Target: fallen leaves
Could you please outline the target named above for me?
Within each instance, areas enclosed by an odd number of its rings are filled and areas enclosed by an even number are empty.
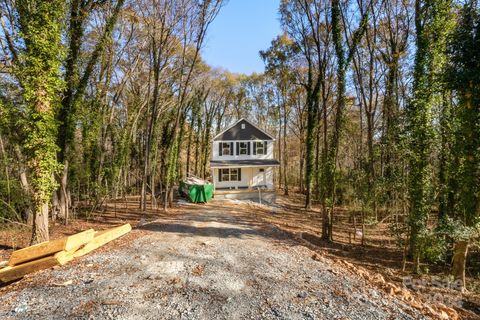
[[[195,276],[200,276],[202,275],[205,268],[205,265],[198,265],[194,267],[192,271],[192,275]]]
[[[416,309],[420,311],[425,315],[438,319],[450,319],[455,320],[460,319],[458,313],[453,309],[448,307],[443,304],[439,303],[430,304],[426,302],[419,296],[413,293],[408,289],[386,281],[382,275],[378,273],[373,274],[369,271],[361,267],[356,266],[349,262],[341,259],[334,259],[335,263],[341,266],[383,290],[385,292],[394,297],[401,300]]]

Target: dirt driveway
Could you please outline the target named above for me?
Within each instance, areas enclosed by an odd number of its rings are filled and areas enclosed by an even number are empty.
[[[3,294],[0,298],[0,319],[47,319],[70,318],[93,319],[341,319],[421,319],[421,315],[408,306],[383,292],[367,286],[362,280],[353,277],[328,261],[312,259],[313,252],[290,239],[281,231],[270,225],[255,221],[247,212],[240,210],[227,212],[220,203],[204,205],[184,205],[187,213],[168,220],[162,219],[135,229],[126,243],[109,243],[110,248],[90,255],[70,265],[40,273],[31,279],[28,285]]]

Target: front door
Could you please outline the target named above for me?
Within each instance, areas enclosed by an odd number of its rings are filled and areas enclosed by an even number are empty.
[[[260,184],[261,186],[265,186],[266,184],[266,175],[265,170],[264,168],[260,168],[259,171],[260,178],[261,182]]]
[[[266,180],[265,169],[263,168],[259,168],[254,171],[255,173],[253,176],[253,186],[262,186],[266,185]]]

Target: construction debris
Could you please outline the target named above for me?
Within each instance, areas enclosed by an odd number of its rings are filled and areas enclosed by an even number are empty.
[[[21,249],[13,252],[5,267],[0,267],[0,281],[6,283],[19,279],[30,273],[60,265],[64,265],[77,257],[82,256],[127,233],[132,230],[130,224],[126,224],[118,227],[98,232],[91,229],[57,240],[48,241]]]
[[[57,240],[49,241],[44,242],[18,250],[14,251],[11,256],[8,262],[8,266],[14,266],[29,261],[41,258],[63,250],[68,251],[85,244],[93,239],[94,235],[94,229],[90,229],[74,235],[62,238]]]
[[[125,225],[103,231],[96,233],[92,241],[88,242],[83,248],[73,253],[73,257],[79,257],[84,255],[98,248],[111,241],[116,239],[132,230],[130,224],[125,224]]]

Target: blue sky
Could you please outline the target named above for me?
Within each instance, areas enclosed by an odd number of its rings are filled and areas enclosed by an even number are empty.
[[[264,69],[264,65],[259,55],[259,50],[264,50],[268,48],[272,39],[281,33],[278,12],[279,4],[280,0],[230,0],[224,5],[219,14],[210,26],[207,32],[206,42],[202,51],[202,57],[209,65],[226,69],[232,72],[250,74],[254,72],[262,72]]]

